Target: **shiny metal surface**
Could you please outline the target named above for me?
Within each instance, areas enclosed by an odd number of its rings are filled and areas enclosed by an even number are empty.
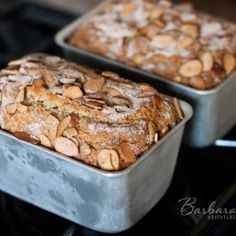
[[[0,131],[0,151],[1,155],[0,162],[0,189],[10,194],[44,209],[54,213],[79,224],[98,231],[114,233],[128,229],[137,222],[159,201],[166,191],[171,181],[175,166],[185,124],[190,118],[192,114],[192,109],[186,102],[181,102],[181,106],[185,115],[184,120],[180,123],[133,164],[125,170],[117,172],[105,172],[59,154],[51,150],[19,140],[10,134],[4,131]]]
[[[204,91],[194,89],[157,76],[147,72],[134,68],[99,55],[94,54],[78,48],[76,48],[66,43],[66,40],[71,34],[77,28],[88,18],[97,12],[106,2],[105,1],[92,11],[81,18],[77,19],[58,33],[55,38],[57,44],[63,48],[65,53],[66,57],[77,62],[90,66],[91,65],[100,69],[111,70],[116,72],[132,80],[147,82],[157,87],[160,91],[182,99],[187,101],[194,107],[194,115],[193,117],[187,126],[183,141],[192,146],[199,147],[205,147],[213,144],[215,140],[225,135],[236,123],[236,108],[235,104],[236,98],[236,74],[234,74],[223,83],[216,88]]]

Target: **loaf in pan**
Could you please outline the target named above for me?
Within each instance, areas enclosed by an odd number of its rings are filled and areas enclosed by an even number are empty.
[[[180,122],[184,118],[178,100],[170,98],[160,94],[153,88],[146,84],[136,83],[120,78],[117,74],[107,71],[100,72],[77,65],[55,56],[43,54],[33,54],[9,63],[7,67],[0,72],[1,97],[1,105],[0,116],[2,129],[9,131],[19,138],[35,144],[39,143],[60,153],[80,160],[88,164],[108,171],[121,170],[133,163],[142,154]]]
[[[190,4],[173,4],[169,1],[129,0],[114,0],[106,3],[94,14],[84,20],[74,32],[69,37],[67,42],[73,46],[107,57],[133,67],[144,70],[167,79],[201,90],[211,89],[223,82],[235,69],[236,37],[236,25],[195,11]]]

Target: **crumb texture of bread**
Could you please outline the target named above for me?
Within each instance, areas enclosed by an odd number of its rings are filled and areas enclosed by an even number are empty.
[[[99,72],[67,61],[59,57],[43,54],[32,54],[21,59],[10,62],[6,68],[0,71],[0,122],[1,128],[10,132],[20,139],[47,147],[65,155],[82,161],[90,165],[109,171],[121,170],[129,166],[149,148],[160,139],[183,119],[183,115],[177,99],[173,99],[160,94],[153,88],[147,84],[135,83],[121,78],[116,74],[109,71]]]
[[[93,52],[139,69],[144,70],[162,77],[199,90],[205,90],[213,88],[220,84],[235,71],[236,63],[236,25],[232,23],[196,11],[191,4],[185,3],[174,4],[169,1],[161,0],[157,1],[145,0],[114,0],[107,3],[95,14],[84,21],[72,34],[68,39],[68,43],[76,47]]]

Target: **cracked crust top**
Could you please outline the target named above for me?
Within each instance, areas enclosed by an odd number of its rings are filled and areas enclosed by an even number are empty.
[[[34,54],[18,60],[10,62],[6,68],[0,71],[0,82],[1,98],[0,121],[1,128],[10,131],[17,137],[35,144],[37,143],[68,156],[79,159],[86,163],[109,171],[122,169],[133,163],[140,155],[161,138],[172,128],[184,118],[177,99],[172,99],[159,94],[155,89],[148,85],[135,83],[121,78],[116,74],[108,71],[100,72],[77,65],[55,56],[43,54]]]
[[[115,0],[109,2],[98,12],[86,20],[78,28],[68,39],[68,43],[72,45],[113,59],[134,67],[144,70],[185,85],[202,90],[213,88],[221,83],[235,70],[236,62],[235,58],[236,50],[236,25],[195,11],[191,4],[173,4],[169,1],[135,0]]]

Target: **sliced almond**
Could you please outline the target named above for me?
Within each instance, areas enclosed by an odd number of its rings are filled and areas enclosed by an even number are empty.
[[[27,59],[26,58],[23,58],[19,59],[12,61],[7,64],[10,66],[18,66],[23,64],[27,62]]]
[[[123,7],[121,11],[121,16],[126,17],[124,16],[132,15],[130,14],[134,13],[136,7],[134,3],[132,2],[128,3],[126,3],[122,5]]]
[[[48,70],[47,69],[43,69],[41,73],[42,73],[42,74],[45,79],[46,83],[47,84],[49,88],[53,88],[54,87],[58,84],[58,82],[56,78],[54,78],[53,74]]]
[[[141,29],[141,33],[147,36],[147,37],[152,38],[154,36],[160,31],[160,27],[154,24],[149,24],[151,25],[146,26]]]
[[[189,85],[196,89],[203,90],[205,90],[207,87],[207,85],[204,79],[200,77],[192,77],[191,79],[190,77],[189,84]]]
[[[16,75],[20,73],[16,70],[14,70],[2,69],[0,72],[2,73],[0,74],[9,75]]]
[[[20,111],[18,112],[23,113],[27,111],[28,107],[19,103],[17,105],[17,111]]]
[[[104,86],[102,91],[112,96],[122,96],[122,93],[119,91],[117,89],[106,86]]]
[[[101,168],[101,169],[108,170],[118,170],[119,168],[119,157],[116,151],[107,149],[104,149],[99,152],[97,157],[98,163]]]
[[[85,91],[87,92],[85,93],[95,93],[102,89],[103,86],[105,82],[104,78],[100,77],[102,78],[92,79],[88,80],[85,84],[84,82],[84,86],[83,86]]]
[[[32,85],[37,88],[43,87],[45,85],[45,81],[41,79],[35,79],[34,81],[33,79]]]
[[[121,97],[110,97],[108,103],[113,106],[116,105],[121,105],[129,107],[133,106],[132,105],[132,104],[128,99]]]
[[[223,60],[224,67],[227,74],[228,76],[235,68],[236,63],[235,58],[232,54],[228,53],[224,55]]]
[[[202,65],[200,61],[198,60],[193,60],[189,61],[182,65],[179,72],[182,76],[189,77],[195,76],[199,75],[202,71]]]
[[[89,145],[85,142],[83,142],[80,146],[80,154],[83,155],[87,155],[91,154],[91,149]]]
[[[74,128],[68,127],[70,128],[66,128],[63,133],[63,137],[64,136],[70,139],[71,138],[77,135],[77,130]]]
[[[57,137],[55,141],[55,150],[58,152],[63,154],[67,156],[73,157],[77,157],[78,155],[78,148],[75,143],[70,140],[70,139],[63,137]]]
[[[156,127],[155,129],[155,124],[151,121],[149,121],[148,124],[148,134],[149,140],[151,143],[154,142],[155,131]]]
[[[11,114],[11,115],[15,113],[17,109],[17,103],[13,103],[11,104],[6,106],[6,109],[7,113]]]
[[[206,52],[202,53],[201,53],[199,57],[203,65],[203,71],[210,71],[212,69],[214,61],[213,60],[213,56],[210,54],[212,53]]]
[[[138,66],[142,65],[145,60],[145,56],[143,55],[135,55],[131,58],[132,62],[136,65],[134,66]]]
[[[77,99],[82,97],[83,95],[82,91],[81,91],[80,87],[76,86],[71,86],[67,88],[66,88],[63,93],[63,96],[73,99]]]
[[[165,25],[165,24],[162,20],[158,19],[153,19],[152,22],[153,24],[159,28],[159,29],[164,27]]]
[[[186,36],[186,37],[179,39],[177,43],[177,47],[180,48],[186,48],[190,46],[194,41],[195,40],[191,37]]]
[[[109,71],[104,71],[100,74],[105,77],[112,78],[116,79],[119,78],[119,75],[113,72]]]
[[[155,133],[154,139],[154,143],[157,143],[158,141],[158,133]]]
[[[71,84],[75,82],[76,80],[77,79],[69,78],[60,78],[59,81],[64,84]]]
[[[16,103],[20,103],[24,101],[24,89],[20,90],[16,97],[15,101]]]
[[[162,14],[163,13],[162,9],[158,8],[153,8],[150,13],[149,16],[151,20],[159,18]]]
[[[39,139],[40,137],[40,143],[44,146],[51,148],[52,146],[49,138],[45,135],[40,135]]]
[[[39,141],[31,137],[31,135],[25,132],[23,132],[17,131],[12,134],[17,138],[31,143],[32,144],[38,144],[39,142]]]
[[[68,138],[73,142],[77,145],[78,149],[80,145],[79,138],[75,136],[70,137],[72,138]],[[77,155],[77,157],[78,157],[78,156]]]
[[[174,105],[178,115],[181,120],[184,118],[183,115],[179,102],[180,101],[176,98],[174,98]]]
[[[183,24],[181,27],[181,31],[190,36],[194,38],[198,37],[199,33],[199,30],[197,25],[193,24]]]
[[[71,121],[71,116],[68,116],[66,117],[62,120],[58,126],[57,133],[57,137],[62,135],[62,134],[64,131],[69,125]]]
[[[155,8],[155,4],[152,2],[145,1],[143,2],[144,8],[145,10],[149,11]]]
[[[153,41],[152,41],[156,48],[161,49],[163,49],[169,46],[174,40],[172,36],[170,35],[159,35],[154,37],[153,36]]]
[[[101,100],[91,99],[86,99],[85,101],[85,105],[91,108],[98,109],[96,110],[101,110],[105,104],[105,102]]]
[[[128,165],[134,162],[135,160],[135,154],[131,147],[130,148],[130,144],[126,142],[124,142],[120,144],[118,150],[119,155],[124,162],[124,163]]]
[[[136,97],[141,98],[154,96],[158,93],[157,92],[155,89],[148,85],[142,84],[144,85],[140,85],[140,87],[142,90],[141,92],[136,95]]]
[[[162,138],[163,137],[168,133],[169,129],[168,127],[164,127],[166,128],[162,128],[159,132],[159,137]]]
[[[50,114],[47,118],[46,122],[46,126],[48,130],[49,134],[49,137],[52,142],[56,137],[57,133],[57,129],[60,122],[57,118],[51,115]]]

